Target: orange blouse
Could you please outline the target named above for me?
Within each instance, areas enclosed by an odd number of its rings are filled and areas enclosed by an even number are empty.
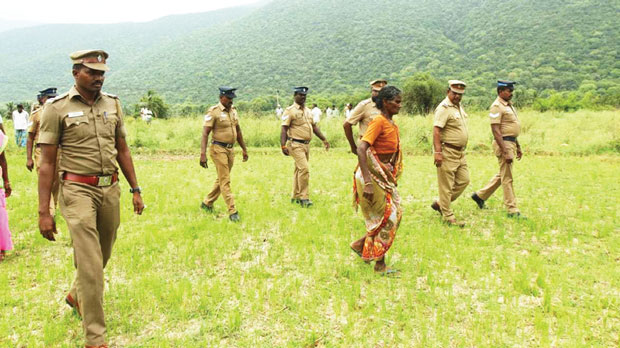
[[[399,144],[399,130],[397,126],[389,121],[387,118],[381,115],[373,119],[369,124],[364,136],[363,136],[362,140],[373,146],[377,154],[387,154],[397,152]]]

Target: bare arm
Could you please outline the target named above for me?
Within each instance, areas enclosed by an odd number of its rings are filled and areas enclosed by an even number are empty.
[[[281,145],[282,153],[287,156],[289,155],[288,149],[286,147],[287,136],[289,127],[290,126],[282,125],[280,140]]]
[[[329,150],[330,146],[329,143],[324,136],[317,125],[313,125],[313,131],[315,135],[321,139],[324,145],[326,150]]]
[[[38,183],[39,207],[38,211],[39,215],[39,229],[43,237],[51,241],[55,241],[54,233],[55,235],[57,233],[54,220],[50,213],[49,208],[52,185],[56,171],[56,167],[57,145],[53,144],[41,144],[41,154]]]
[[[350,145],[351,150],[353,154],[357,155],[357,146],[355,142],[353,133],[352,126],[349,122],[345,121],[343,124],[343,127],[345,135]]]
[[[441,128],[437,126],[433,126],[433,137],[434,159],[434,163],[437,167],[441,167],[443,158],[442,155],[441,139],[440,134]]]
[[[242,148],[243,156],[243,160],[244,162],[248,160],[248,155],[246,145],[244,141],[241,129],[239,125],[237,123],[236,127],[237,133],[237,141],[241,147]]]
[[[139,186],[137,180],[133,163],[129,148],[124,137],[118,136],[116,139],[116,148],[118,152],[117,156],[117,160],[120,167],[123,173],[131,188],[136,188]],[[141,215],[144,208],[144,204],[142,200],[140,192],[134,192],[132,201],[134,208],[134,212],[139,215]]]
[[[212,127],[208,126],[204,126],[203,128],[203,132],[201,142],[201,146],[200,165],[204,168],[208,168],[206,153],[209,135],[212,129]]]
[[[5,193],[5,197],[10,197],[12,191],[8,175],[8,167],[6,159],[5,154],[3,151],[0,155],[0,168],[2,168],[2,176]]]
[[[33,156],[34,137],[34,133],[29,132],[27,136],[26,153],[27,151],[26,157],[27,161],[26,166],[29,171],[32,171],[34,164],[32,156]]]
[[[364,186],[363,195],[367,200],[372,200],[373,196],[372,180],[370,176],[370,173],[368,168],[367,159],[366,153],[370,145],[367,141],[361,141],[357,149],[358,160],[361,171],[364,181]]]

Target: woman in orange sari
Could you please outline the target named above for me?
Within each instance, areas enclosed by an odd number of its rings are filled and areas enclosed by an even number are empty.
[[[381,90],[376,98],[377,108],[383,113],[371,121],[357,149],[359,164],[354,177],[354,192],[355,206],[360,205],[365,221],[366,233],[363,237],[351,244],[351,248],[366,262],[375,261],[374,271],[384,274],[394,273],[395,270],[388,269],[385,263],[385,255],[391,246],[393,242],[400,223],[402,214],[400,197],[397,191],[397,183],[402,171],[402,154],[400,148],[400,141],[399,130],[393,120],[393,116],[397,114],[401,107],[401,91],[393,86],[385,86]]]

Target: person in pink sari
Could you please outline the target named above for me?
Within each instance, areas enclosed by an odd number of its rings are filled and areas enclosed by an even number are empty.
[[[13,250],[13,245],[9,228],[8,219],[8,214],[6,208],[6,200],[11,194],[11,188],[8,176],[7,163],[5,156],[4,151],[8,143],[8,137],[2,132],[0,132],[0,170],[2,175],[3,185],[3,189],[0,189],[0,262],[5,258],[6,251]]]

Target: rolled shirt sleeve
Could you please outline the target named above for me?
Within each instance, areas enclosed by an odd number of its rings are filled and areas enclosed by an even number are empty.
[[[57,111],[53,104],[45,108],[42,113],[40,117],[40,132],[38,142],[40,144],[47,144],[58,145],[60,141],[62,134],[62,118]]]

